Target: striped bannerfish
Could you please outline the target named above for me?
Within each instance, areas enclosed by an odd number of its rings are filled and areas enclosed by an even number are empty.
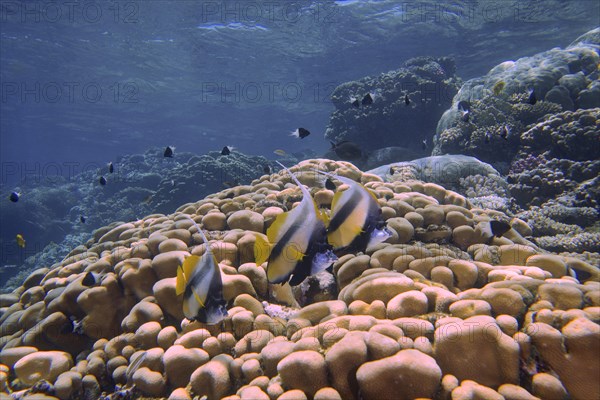
[[[202,230],[198,226],[192,218],[188,217],[193,223],[200,235],[201,235],[206,246],[206,250],[202,256],[192,255],[188,256],[177,270],[176,287],[176,293],[178,296],[183,294],[183,311],[186,318],[208,324],[216,324],[220,322],[228,315],[226,307],[226,303],[223,297],[223,286],[221,276],[220,268],[208,241]]]
[[[386,240],[392,235],[381,216],[381,209],[374,195],[361,184],[351,179],[322,171],[316,171],[326,176],[340,181],[348,186],[348,190],[336,192],[332,201],[330,221],[327,230],[327,237],[330,244],[337,250],[341,249],[363,251],[368,247]]]
[[[267,240],[260,236],[256,239],[254,250],[256,262],[258,266],[268,260],[267,269],[267,278],[270,283],[284,283],[288,281],[293,286],[300,284],[305,278],[327,269],[337,258],[333,253],[327,241],[325,224],[322,216],[309,192],[286,167],[279,163],[290,175],[296,184],[302,190],[303,197],[299,205],[290,211],[278,215],[267,231]]]

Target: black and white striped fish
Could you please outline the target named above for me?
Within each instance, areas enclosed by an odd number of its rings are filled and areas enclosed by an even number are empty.
[[[268,260],[267,269],[267,278],[270,283],[284,283],[288,281],[293,286],[300,284],[306,277],[316,274],[328,268],[338,258],[333,254],[331,246],[327,242],[326,229],[324,219],[317,207],[309,192],[287,168],[279,163],[289,174],[302,191],[303,197],[299,205],[291,210],[278,215],[267,231],[267,240],[258,236],[254,248],[256,262],[258,266]]]
[[[341,249],[364,251],[367,247],[384,241],[391,236],[391,232],[387,229],[385,221],[381,218],[381,209],[374,195],[361,184],[351,179],[321,171],[317,171],[326,176],[340,181],[348,186],[348,190],[336,192],[332,201],[330,221],[327,230],[328,241],[336,250]]]
[[[221,276],[221,272],[217,261],[206,237],[202,231],[195,222],[190,218],[200,235],[201,235],[206,246],[206,250],[202,256],[192,255],[188,256],[177,270],[176,287],[176,295],[183,295],[183,311],[186,318],[208,324],[216,324],[220,322],[228,315],[226,307],[226,303],[223,297],[223,286]]]

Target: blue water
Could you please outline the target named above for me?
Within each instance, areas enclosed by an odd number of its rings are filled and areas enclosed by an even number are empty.
[[[395,69],[414,56],[450,56],[456,59],[457,73],[463,80],[482,75],[498,63],[570,43],[575,38],[598,25],[599,6],[597,1],[422,1],[160,1],[1,1],[0,6],[0,190],[4,193],[18,187],[52,183],[58,175],[69,179],[81,172],[95,170],[125,154],[139,154],[168,145],[199,155],[231,145],[246,154],[272,157],[275,148],[292,152],[306,149],[322,155],[330,146],[322,135],[334,108],[328,97],[336,86],[344,82]],[[13,242],[14,232],[27,225],[27,237],[36,237],[36,222],[44,216],[32,214],[20,225],[6,229],[7,220],[3,221],[4,243]],[[313,133],[302,141],[289,137],[289,133],[301,125]],[[4,249],[2,264],[23,261],[12,253]],[[14,206],[4,200],[0,207]]]

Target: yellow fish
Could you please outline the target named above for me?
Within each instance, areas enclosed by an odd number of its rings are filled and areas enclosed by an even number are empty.
[[[287,154],[284,150],[280,149],[276,149],[275,151],[274,149],[274,154],[281,156],[286,156]]]
[[[177,270],[176,287],[176,295],[183,295],[183,311],[186,318],[208,324],[216,324],[220,322],[228,315],[226,307],[226,303],[223,297],[223,287],[220,268],[207,239],[203,232],[194,221],[190,218],[200,235],[201,235],[206,246],[206,251],[202,256],[192,255],[188,256]]]
[[[330,178],[336,179],[350,187],[343,192],[337,191],[332,199],[331,215],[327,231],[328,242],[336,249],[347,248],[353,250],[363,251],[368,247],[384,241],[392,235],[385,223],[381,217],[381,209],[374,195],[360,183],[348,178],[321,171],[316,171]]]
[[[301,190],[303,197],[299,205],[290,211],[278,215],[267,231],[267,241],[259,235],[256,240],[254,250],[256,262],[258,266],[268,260],[267,269],[267,278],[270,283],[284,283],[288,281],[293,286],[300,284],[305,278],[327,269],[337,258],[333,253],[326,239],[326,231],[324,219],[317,207],[309,192],[286,167],[279,163],[279,165],[287,171]]]
[[[25,248],[26,244],[26,242],[24,238],[21,234],[17,234],[16,236],[16,240],[19,247],[24,248]]]

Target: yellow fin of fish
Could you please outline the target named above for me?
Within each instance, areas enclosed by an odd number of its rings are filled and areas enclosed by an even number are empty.
[[[304,257],[305,255],[295,244],[291,243],[287,245],[286,244],[284,251],[286,258],[297,261],[301,261]]]
[[[176,287],[176,294],[177,296],[182,295],[185,291],[185,287],[187,283],[187,280],[184,275],[182,266],[178,266],[177,270]]]
[[[260,265],[267,261],[270,255],[272,245],[261,235],[257,235],[255,241],[254,250],[255,264]]]

